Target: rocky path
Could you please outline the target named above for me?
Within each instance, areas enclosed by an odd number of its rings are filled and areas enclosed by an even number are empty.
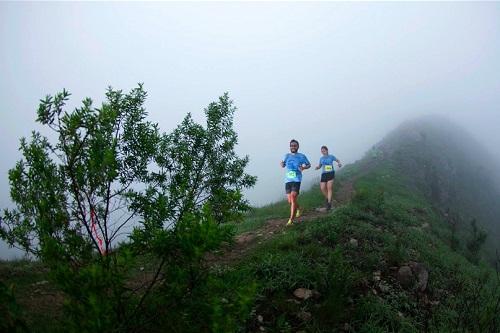
[[[207,257],[207,262],[209,265],[214,263],[221,264],[229,264],[237,261],[258,245],[265,241],[289,228],[293,228],[293,226],[287,228],[286,223],[289,217],[283,218],[271,219],[267,220],[263,226],[257,229],[240,234],[235,237],[235,243],[223,249],[221,253],[215,254],[209,254]],[[334,206],[340,206],[350,201],[354,194],[354,190],[353,181],[343,182],[342,186],[337,188],[334,194]],[[295,223],[303,223],[324,216],[326,216],[330,213],[325,211],[310,210],[305,212]]]

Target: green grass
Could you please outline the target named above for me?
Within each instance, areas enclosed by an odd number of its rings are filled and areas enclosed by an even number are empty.
[[[357,332],[384,332],[455,331],[457,326],[470,331],[477,331],[485,327],[473,322],[492,323],[494,301],[500,297],[498,283],[492,270],[483,264],[478,267],[469,263],[461,253],[452,251],[448,242],[450,234],[445,221],[421,194],[409,186],[407,179],[389,166],[379,165],[374,170],[358,174],[359,170],[348,170],[349,177],[358,177],[355,186],[357,194],[352,203],[338,209],[331,215],[294,226],[260,246],[231,270],[233,274],[252,277],[257,286],[253,311],[246,323],[246,330],[254,330],[261,326],[276,332],[293,332],[299,330],[310,332],[329,332],[338,330],[347,324]],[[429,269],[429,280],[425,297],[414,289],[405,289],[396,281],[394,269],[410,261],[420,262]],[[253,210],[244,224],[250,230],[263,224],[267,217],[287,217],[287,202],[282,202]],[[317,207],[323,199],[317,187],[300,196],[306,206]],[[321,296],[301,302],[294,300],[293,291],[300,287],[316,290]],[[373,278],[374,271],[379,271],[387,289],[382,294]],[[487,310],[470,311],[468,305],[472,300],[488,305]],[[311,320],[302,320],[298,314],[305,311],[311,313]],[[358,247],[349,245],[352,238],[358,241]],[[264,317],[264,323],[257,323],[258,314]]]
[[[35,261],[23,260],[18,260],[6,261],[0,260],[0,276],[3,282],[8,284],[12,283],[22,287],[39,281],[45,278],[45,271],[42,265]]]
[[[500,285],[493,270],[482,262],[477,266],[470,263],[460,251],[452,251],[450,247],[450,231],[443,217],[420,193],[410,186],[407,178],[389,165],[381,163],[373,169],[357,167],[345,168],[338,178],[336,186],[355,178],[356,195],[350,203],[338,208],[331,214],[295,225],[254,248],[234,264],[213,264],[209,269],[203,286],[197,289],[198,297],[194,302],[183,304],[184,313],[163,313],[164,319],[158,323],[175,332],[191,332],[195,326],[205,332],[257,332],[263,328],[268,332],[336,332],[346,327],[357,332],[453,332],[461,330],[472,332],[486,331],[500,316],[495,302],[500,298]],[[249,211],[243,223],[235,225],[237,233],[259,229],[270,218],[287,218],[289,206],[285,200]],[[419,262],[428,268],[429,276],[428,286],[424,294],[413,287],[402,287],[397,280],[397,269],[411,261]],[[41,270],[30,270],[30,263],[0,263],[0,274],[18,270],[22,276],[11,275],[7,281],[13,281],[22,289],[44,278]],[[301,193],[299,201],[306,211],[321,205],[323,198],[316,185],[309,191]],[[300,301],[292,294],[296,288],[307,288],[314,291],[314,297]],[[37,318],[41,323],[48,318]],[[380,275],[381,283],[374,277]],[[147,261],[139,264],[147,266]]]
[[[290,213],[290,204],[284,199],[261,207],[253,207],[246,215],[242,222],[234,224],[236,234],[240,234],[246,232],[258,229],[264,225],[267,220],[279,218],[285,219],[289,217]],[[298,202],[302,210],[302,214],[307,214],[323,204],[324,198],[320,190],[319,185],[314,185],[307,191],[301,191],[301,192],[298,198]],[[342,186],[342,179],[346,179],[345,175],[335,182],[335,191]]]
[[[15,298],[11,300],[11,306],[15,303],[19,308],[17,314],[21,320],[27,323],[30,332],[49,332],[57,330],[57,326],[54,322],[54,318],[60,318],[61,313],[59,305],[47,299],[44,295],[50,294],[54,295],[58,292],[49,281],[48,271],[38,261],[22,260],[16,260],[14,261],[0,261],[0,282],[12,291],[12,296]]]
[[[285,216],[289,215],[290,211],[290,207],[286,199],[261,207],[252,209],[248,216],[253,218],[258,217],[272,218],[276,218]],[[319,185],[313,185],[310,190],[306,191],[301,191],[297,199],[300,206],[304,208],[304,212],[310,211],[323,202],[323,196],[319,188]]]
[[[253,216],[249,215],[247,216],[246,216],[243,222],[233,224],[234,228],[236,234],[240,234],[246,232],[258,229],[264,225],[268,219],[264,216]]]

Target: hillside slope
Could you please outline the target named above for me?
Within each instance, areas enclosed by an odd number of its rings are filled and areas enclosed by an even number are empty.
[[[318,187],[301,195],[301,203],[310,209],[298,226],[288,230],[284,226],[288,205],[282,202],[256,210],[239,229],[244,232],[238,240],[253,246],[250,252],[238,253],[239,264],[221,262],[222,277],[242,274],[258,285],[257,300],[244,331],[294,331],[317,332],[346,331],[359,332],[442,331],[500,332],[500,281],[492,266],[473,257],[467,245],[471,237],[469,219],[476,218],[488,232],[490,262],[495,262],[491,245],[498,245],[498,228],[496,224],[498,189],[494,183],[493,165],[486,152],[463,130],[443,119],[432,117],[405,123],[387,136],[360,160],[340,171],[336,183],[336,199],[341,206],[332,214],[317,216],[312,209],[322,201]],[[450,224],[451,216],[458,220],[459,236],[453,234]],[[280,225],[280,234],[273,228],[272,237],[266,234],[269,225]],[[352,201],[346,200],[345,192],[351,193]],[[453,248],[455,236],[459,245]],[[249,226],[262,226],[248,231]],[[254,235],[250,240],[246,239],[249,234]]]
[[[459,233],[463,235],[469,232],[471,219],[476,219],[479,225],[484,228],[488,235],[487,242],[487,250],[490,260],[494,257],[495,252],[500,250],[500,206],[497,202],[500,198],[499,173],[499,167],[479,143],[465,130],[445,119],[434,116],[429,116],[406,122],[390,133],[370,151],[361,163],[377,164],[386,164],[398,172],[406,175],[405,183],[410,186],[411,190],[422,194],[431,205],[445,215],[452,215]]]
[[[462,232],[458,241],[461,246],[453,247],[454,235],[450,227],[450,215],[459,210],[461,215],[481,219],[497,210],[483,191],[496,191],[485,184],[475,187],[482,176],[470,175],[471,181],[458,182],[474,165],[461,150],[453,147],[453,140],[446,141],[440,136],[453,137],[439,125],[420,120],[416,123],[407,123],[389,135],[372,149],[363,159],[342,169],[335,181],[336,208],[332,213],[318,214],[314,209],[323,202],[318,186],[300,195],[299,200],[305,211],[298,224],[287,228],[288,205],[285,201],[252,210],[242,224],[235,225],[236,241],[206,257],[204,271],[191,272],[200,283],[190,285],[188,291],[172,289],[167,282],[164,288],[154,291],[156,307],[144,310],[155,314],[154,321],[145,322],[142,331],[157,332],[460,332],[500,332],[500,278],[491,265],[468,253],[467,241],[470,237],[465,216],[461,218]],[[32,304],[45,304],[41,299],[47,294],[60,295],[49,284],[31,280],[18,283],[17,299],[29,312],[24,315],[33,331],[57,331],[57,304],[61,305],[63,297],[51,298],[52,303],[41,308]],[[16,274],[10,274],[8,267],[1,265],[0,276],[20,277],[18,264]],[[145,260],[146,270],[138,269],[138,276],[146,275],[147,265]],[[12,277],[6,284],[17,283]],[[489,214],[475,215],[486,210]],[[45,279],[41,272],[36,278]]]
[[[267,239],[263,234],[266,224],[254,231],[257,239],[249,252],[240,253],[228,263],[224,252],[219,262],[212,262],[211,268],[217,278],[225,282],[228,289],[238,289],[243,285],[255,287],[250,309],[236,330],[250,332],[266,331],[275,332],[423,332],[499,332],[500,294],[498,275],[487,265],[470,263],[461,253],[451,250],[449,243],[449,227],[438,212],[429,204],[424,196],[410,191],[403,176],[396,174],[391,169],[379,167],[361,172],[353,166],[341,177],[341,187],[352,176],[357,175],[356,193],[352,201],[337,209],[334,213],[311,219],[306,215],[299,224],[290,229],[283,226],[287,218],[282,218],[280,232]],[[269,215],[282,214],[286,206],[280,204],[264,208]],[[316,193],[304,193],[303,202],[310,202]],[[230,292],[221,297],[231,300]],[[279,223],[276,218],[268,223]]]

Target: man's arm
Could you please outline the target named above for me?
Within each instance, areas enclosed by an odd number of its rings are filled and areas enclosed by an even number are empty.
[[[286,161],[288,156],[288,154],[285,154],[284,158],[281,160],[280,164],[283,169],[286,165]]]

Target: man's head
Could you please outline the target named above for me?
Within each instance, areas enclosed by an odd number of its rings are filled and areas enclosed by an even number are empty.
[[[297,140],[293,139],[290,142],[290,149],[291,153],[295,153],[297,152],[299,148],[299,144]]]

